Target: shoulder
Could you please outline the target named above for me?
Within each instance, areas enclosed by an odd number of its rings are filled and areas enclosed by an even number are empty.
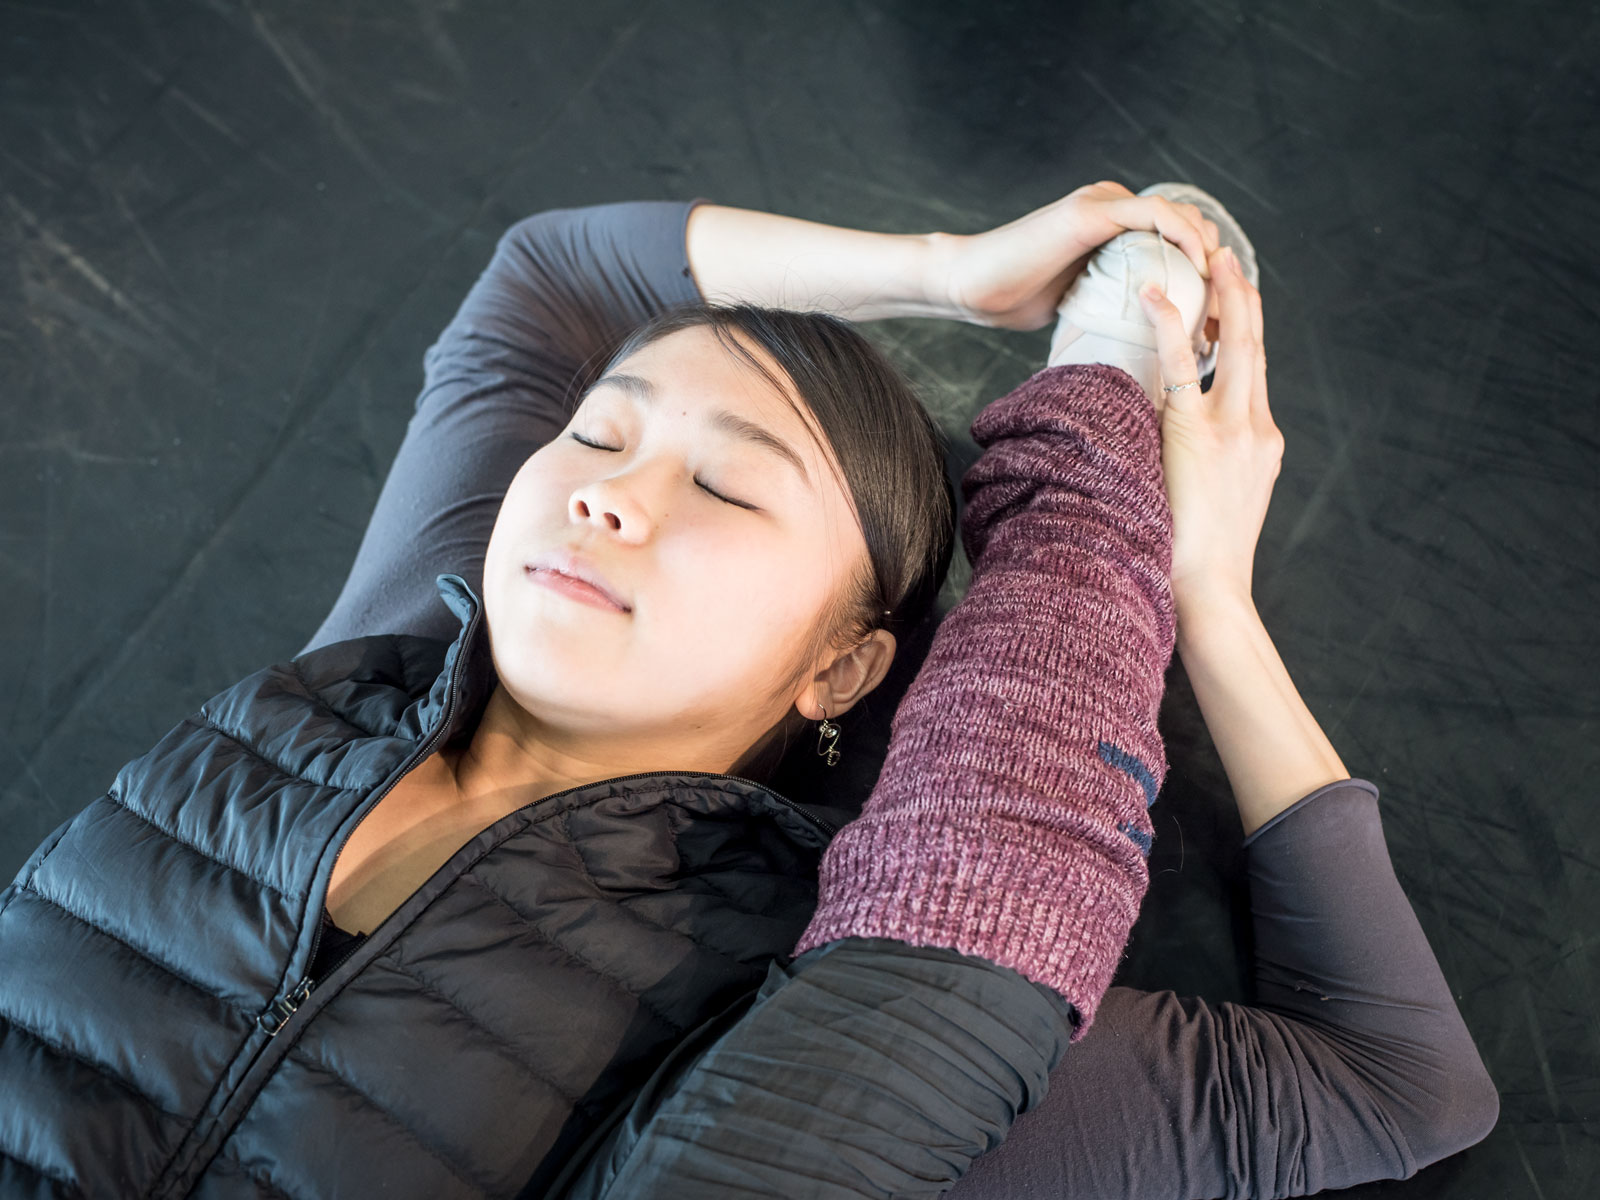
[[[376,635],[328,644],[291,659],[262,668],[208,700],[198,713],[204,722],[254,742],[269,727],[288,717],[298,724],[319,717],[348,729],[348,733],[385,736],[395,731],[420,701],[426,700],[443,670],[449,642],[409,635]]]
[[[355,638],[325,645],[267,670],[291,675],[309,689],[334,695],[353,686],[376,690],[394,690],[415,698],[426,694],[443,669],[451,642],[408,634],[387,634]]]

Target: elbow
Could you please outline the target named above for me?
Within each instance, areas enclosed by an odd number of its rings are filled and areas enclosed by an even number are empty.
[[[1407,1139],[1419,1168],[1460,1152],[1484,1140],[1496,1125],[1500,1112],[1500,1099],[1498,1091],[1476,1052],[1472,1050],[1469,1062],[1439,1076],[1430,1090],[1432,1103],[1421,1113]]]
[[[1500,1098],[1497,1087],[1480,1061],[1473,1079],[1462,1081],[1461,1091],[1465,1113],[1460,1128],[1462,1135],[1458,1149],[1464,1149],[1485,1139],[1497,1124],[1500,1112]]]

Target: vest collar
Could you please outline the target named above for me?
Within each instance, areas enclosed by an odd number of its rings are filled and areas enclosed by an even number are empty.
[[[481,599],[463,577],[453,573],[437,575],[435,583],[439,596],[460,622],[459,632],[447,651],[443,667],[426,700],[423,724],[425,728],[443,719],[445,724],[438,734],[438,744],[442,746],[471,735],[498,682],[492,659],[487,623]]]

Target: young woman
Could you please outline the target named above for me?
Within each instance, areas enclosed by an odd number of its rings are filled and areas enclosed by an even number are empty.
[[[874,236],[707,205],[633,204],[545,214],[517,224],[427,360],[427,383],[343,596],[306,653],[226,691],[120,774],[109,793],[44,842],[0,901],[0,1193],[7,1195],[891,1195],[959,1188],[989,1196],[1046,1182],[1086,1194],[1279,1194],[1406,1172],[1483,1135],[1494,1097],[1387,863],[1368,783],[1347,779],[1250,617],[1248,571],[1280,448],[1267,412],[1255,293],[1195,208],[1101,184],[975,238]],[[782,310],[818,302],[844,318],[938,314],[1022,329],[1042,326],[1097,245],[1154,253],[1174,301],[1140,301],[1164,337],[1155,377],[1147,337],[1118,341],[1130,314],[1097,309],[1093,286],[1118,274],[1103,256],[1068,297],[1049,368],[985,410],[973,428],[985,455],[962,482],[972,590],[945,620],[904,703],[873,799],[842,831],[758,781],[799,728],[815,720],[823,750],[838,749],[834,722],[882,680],[901,635],[928,611],[950,552],[951,506],[937,435],[902,382],[844,323]],[[1166,771],[1154,716],[1175,631],[1245,815],[1275,1010],[1219,1010],[1105,989],[1146,883],[1147,809]],[[1213,277],[1222,345],[1214,388],[1201,396],[1190,346],[1205,315],[1203,273]],[[1342,896],[1315,846],[1332,832],[1361,888]],[[670,310],[708,297],[764,307]]]

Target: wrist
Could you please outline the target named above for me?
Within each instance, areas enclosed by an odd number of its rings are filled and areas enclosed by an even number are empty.
[[[920,301],[924,316],[977,323],[973,313],[957,304],[952,295],[950,283],[955,262],[969,236],[939,232],[933,232],[918,236],[921,258],[921,286]]]
[[[1174,588],[1174,607],[1177,625],[1176,633],[1177,647],[1180,653],[1193,653],[1245,629],[1260,626],[1262,622],[1252,596],[1247,592],[1222,587]]]
[[[1175,584],[1173,588],[1174,605],[1180,615],[1186,611],[1198,620],[1212,620],[1237,617],[1242,615],[1257,616],[1257,611],[1253,597],[1249,589],[1216,584],[1189,585]]]

